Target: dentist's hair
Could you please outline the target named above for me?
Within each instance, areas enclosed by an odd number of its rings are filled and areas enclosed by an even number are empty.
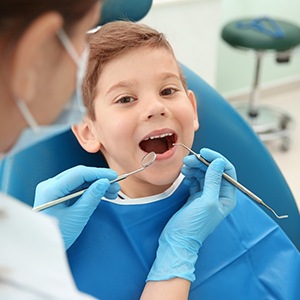
[[[136,23],[128,21],[114,21],[116,22],[107,23],[97,31],[89,35],[90,53],[88,66],[83,85],[83,100],[90,118],[94,120],[95,118],[94,101],[96,94],[96,86],[102,71],[105,65],[114,59],[133,50],[143,47],[148,48],[162,48],[168,51],[175,57],[174,52],[172,47],[165,37],[165,35],[146,25]],[[179,64],[178,63],[179,73],[184,88],[187,92],[187,86],[185,78]]]
[[[20,38],[26,29],[35,19],[44,14],[51,11],[58,12],[63,17],[65,30],[70,33],[73,26],[81,20],[92,8],[100,0],[43,0],[45,1],[37,0],[0,0],[0,40],[5,40],[12,45]]]

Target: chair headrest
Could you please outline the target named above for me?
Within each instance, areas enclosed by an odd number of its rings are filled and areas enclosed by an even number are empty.
[[[152,5],[152,0],[132,0],[128,1],[120,0],[104,0],[103,3],[100,21],[98,25],[104,25],[104,24],[112,21],[121,20],[139,21],[141,19],[147,14],[150,9]]]

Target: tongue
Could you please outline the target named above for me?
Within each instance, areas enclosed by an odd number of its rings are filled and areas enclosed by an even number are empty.
[[[153,151],[154,152],[158,154],[161,154],[167,151],[168,149],[167,143],[166,143],[165,139],[148,139],[150,140],[143,141],[140,143],[140,147],[145,151],[148,152],[148,153]]]

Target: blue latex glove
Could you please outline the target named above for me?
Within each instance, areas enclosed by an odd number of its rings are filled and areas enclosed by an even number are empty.
[[[235,206],[236,202],[236,188],[221,177],[224,171],[236,180],[236,174],[235,169],[232,164],[218,153],[207,149],[202,149],[200,153],[206,159],[212,163],[207,167],[193,155],[184,158],[185,165],[182,169],[182,173],[186,176],[186,182],[190,187],[191,194],[186,203],[169,221],[160,236],[156,259],[148,276],[147,281],[152,280],[156,281],[161,280],[167,280],[176,277],[184,278],[192,282],[195,280],[194,271],[199,249],[206,238],[213,231]]]
[[[77,166],[63,172],[56,176],[38,184],[35,196],[34,207],[70,194],[71,193],[85,188],[91,183],[92,183],[89,187],[76,201],[70,200],[43,210],[43,213],[50,215],[58,219],[60,230],[62,234],[66,249],[68,249],[74,242],[80,234],[94,211],[103,197],[110,199],[115,199],[120,188],[119,184],[117,182],[112,184],[109,181],[114,179],[118,176],[117,173],[110,169],[91,167]]]

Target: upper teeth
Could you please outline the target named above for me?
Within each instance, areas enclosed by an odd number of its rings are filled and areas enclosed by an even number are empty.
[[[159,135],[155,136],[152,136],[145,139],[146,140],[152,139],[163,138],[167,136],[171,136],[174,134],[172,133],[167,133]]]

